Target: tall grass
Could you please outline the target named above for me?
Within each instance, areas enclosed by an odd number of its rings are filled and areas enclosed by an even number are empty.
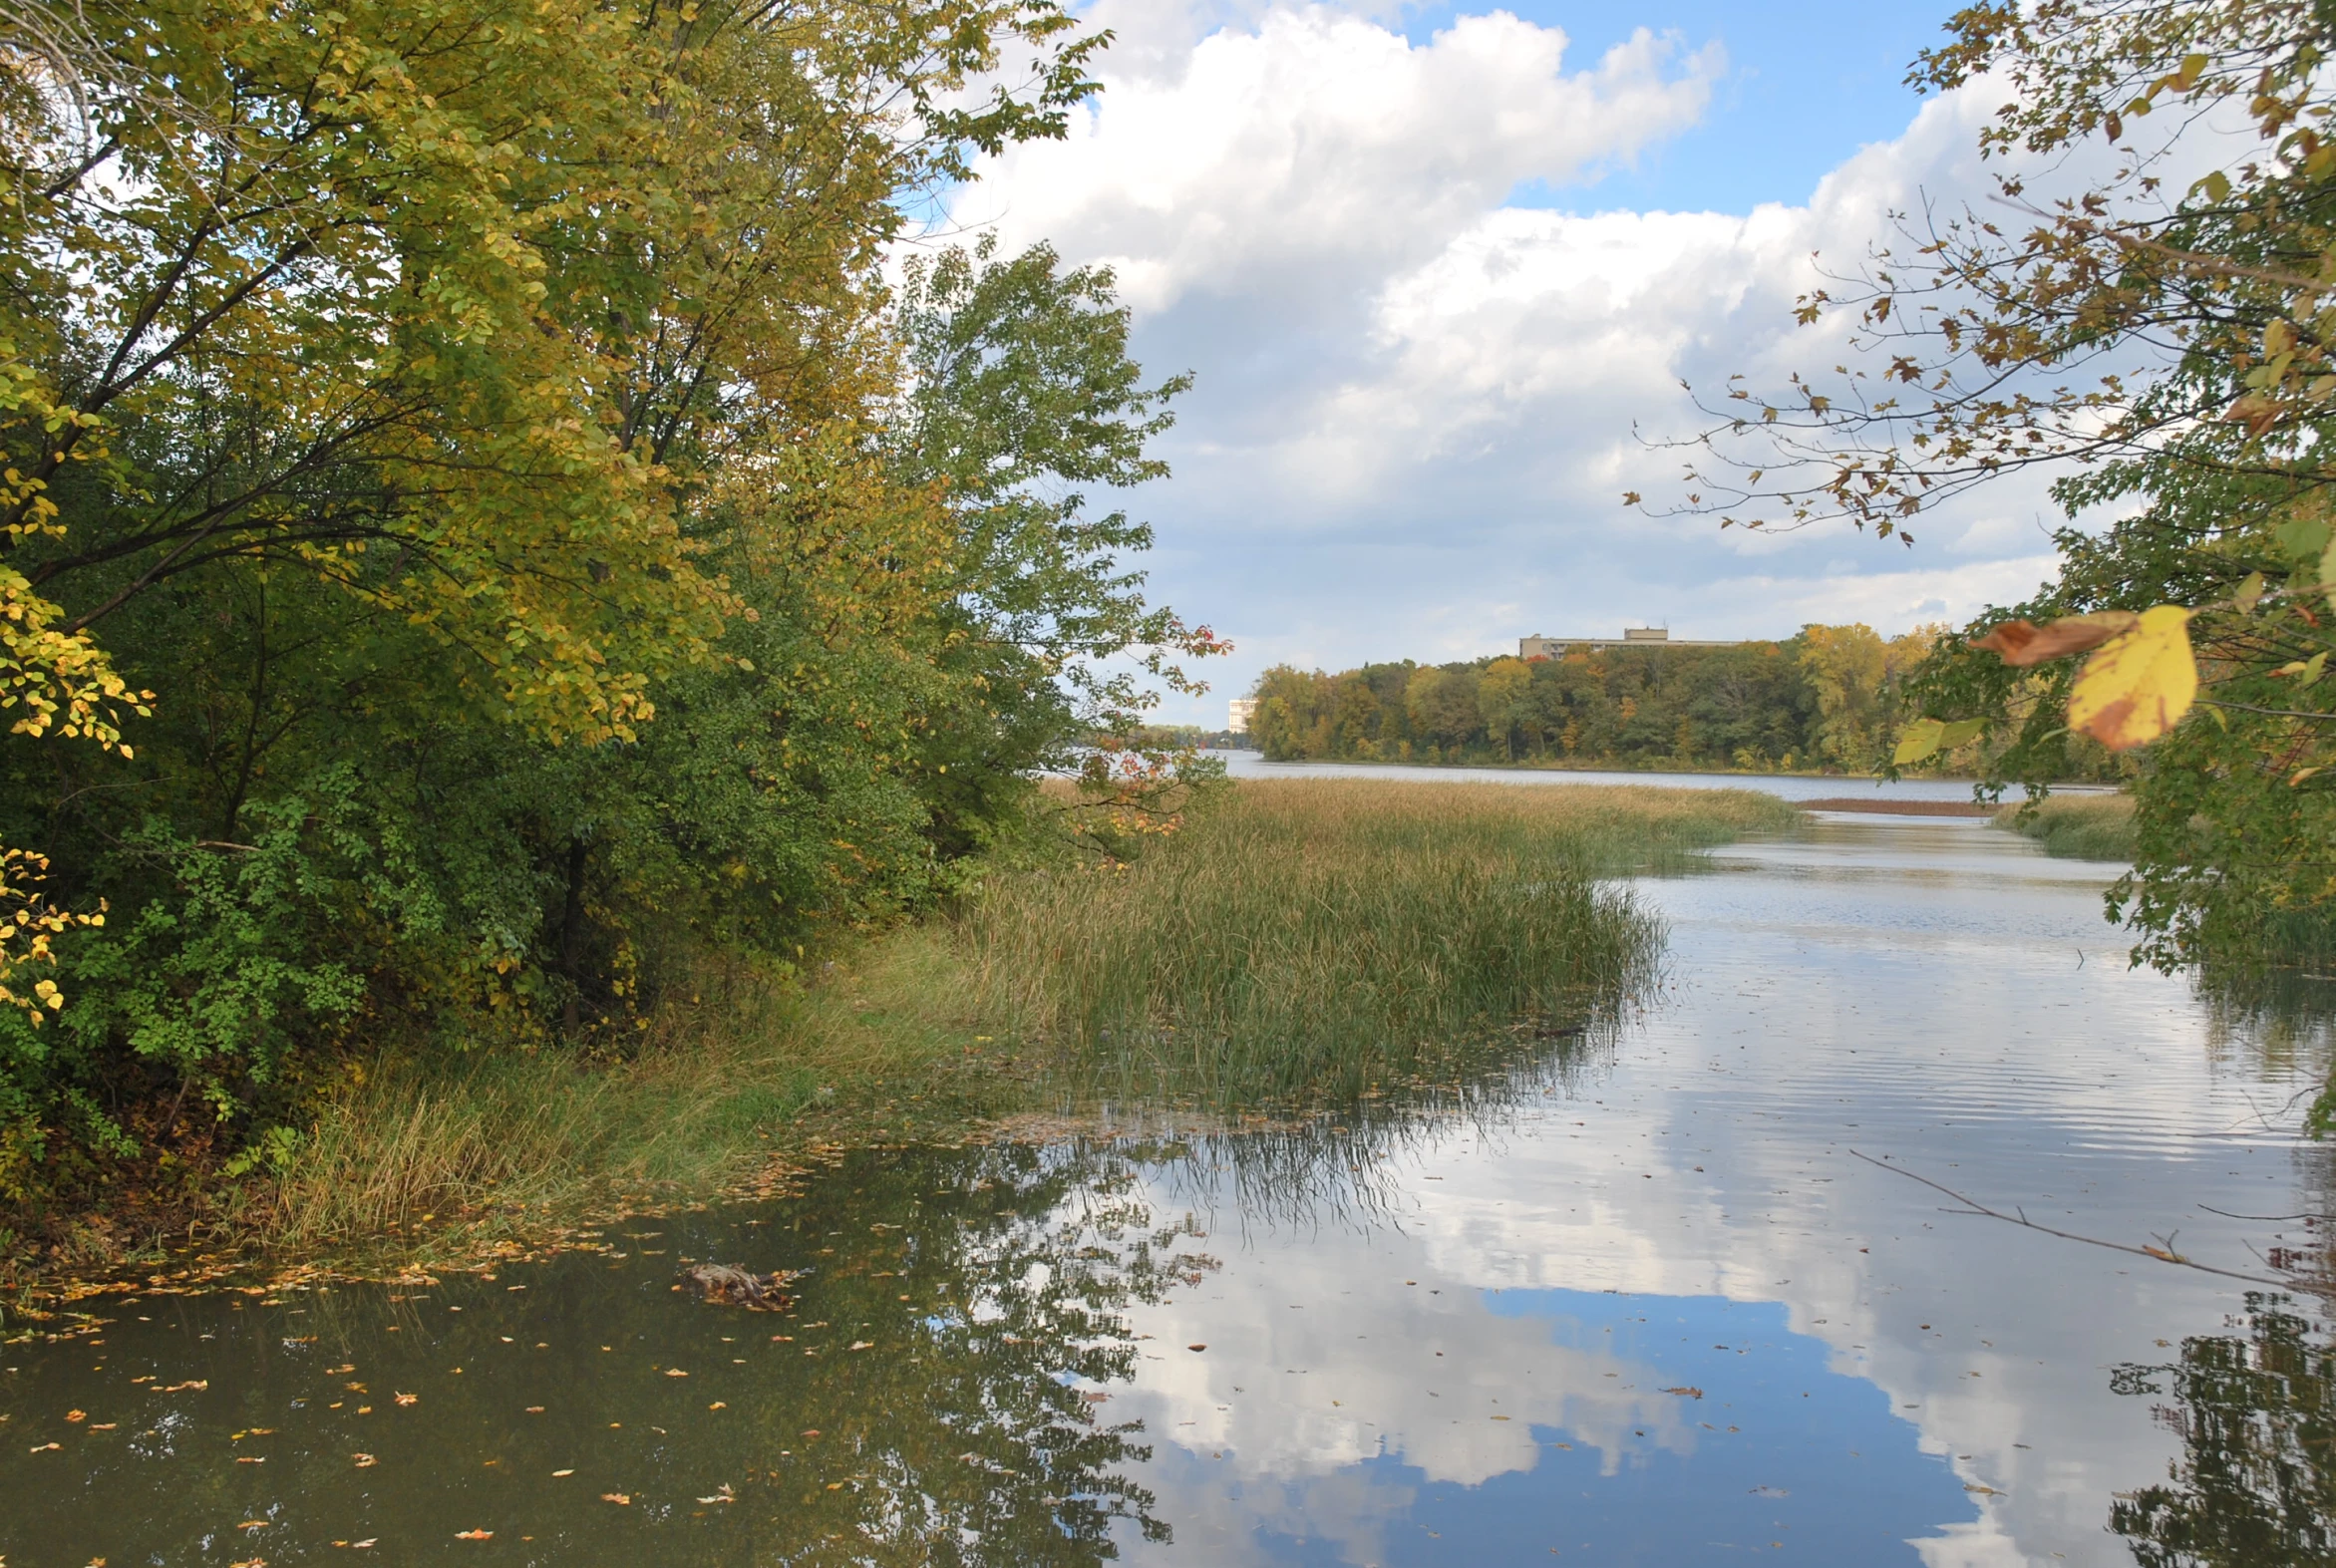
[[[707,1196],[751,1179],[776,1153],[799,1151],[814,1140],[956,1133],[981,1116],[1019,1107],[1029,1091],[1023,1077],[980,1048],[963,1008],[962,966],[942,931],[903,930],[834,966],[812,987],[710,966],[695,1000],[675,1005],[637,1052],[622,1062],[543,1053],[382,1059],[324,1100],[288,1171],[252,1195],[232,1228],[283,1246],[347,1248],[407,1227],[397,1246],[409,1257],[467,1253],[495,1234],[522,1235],[620,1203]]]
[[[1002,872],[958,914],[869,938],[804,984],[708,964],[698,996],[679,1000],[623,1061],[544,1051],[383,1057],[321,1097],[287,1169],[234,1195],[220,1214],[222,1233],[291,1251],[433,1264],[626,1205],[711,1197],[819,1144],[965,1135],[986,1118],[1020,1110],[1076,1108],[1084,1096],[1161,1096],[1233,1107],[1363,1095],[1411,1077],[1444,1075],[1480,1047],[1598,1020],[1651,975],[1662,931],[1606,873],[1675,862],[1695,847],[1795,820],[1786,803],[1748,792],[1332,781],[1243,784],[1223,791],[1128,868],[1088,869],[1064,862]]]
[[[2047,854],[2057,857],[2129,862],[2135,853],[2134,798],[2126,794],[2085,795],[2051,794],[2032,809],[2022,804],[2007,805],[1995,813],[1990,825],[2018,832],[2041,842]]]
[[[1568,1029],[1612,1010],[1650,979],[1664,937],[1659,922],[1602,874],[1677,857],[1696,845],[1793,820],[1792,808],[1763,794],[1308,780],[1244,785],[1193,816],[1183,831],[1133,863],[1053,871],[1001,883],[965,922],[982,1010],[1087,1065],[1108,1093],[1197,1097],[1231,1104],[1346,1097],[1443,1069],[1522,1021]]]

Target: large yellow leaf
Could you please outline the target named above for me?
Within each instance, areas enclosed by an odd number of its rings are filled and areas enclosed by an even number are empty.
[[[2074,684],[2067,710],[2071,728],[2089,735],[2114,750],[2125,750],[2154,741],[2170,729],[2191,706],[2197,691],[2197,673],[2185,625],[2192,611],[2164,604],[2145,611],[2131,628],[2110,641],[2089,659]]]

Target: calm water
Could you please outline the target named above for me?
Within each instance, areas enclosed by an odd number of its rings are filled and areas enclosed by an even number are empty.
[[[1522,784],[1616,784],[1700,788],[1748,788],[1801,800],[1868,795],[1878,799],[1971,801],[1974,789],[1969,780],[1909,779],[1884,784],[1866,776],[1822,778],[1729,774],[1659,773],[1316,763],[1272,763],[1255,752],[1214,752],[1207,754],[1225,760],[1231,777],[1243,779],[1308,778],[1371,778],[1420,782],[1453,781]],[[2062,792],[2100,792],[2102,786],[2061,785]]]
[[[2130,1564],[2137,1540],[2216,1532],[2234,1543],[2212,1563],[2323,1562],[2300,1545],[2336,1521],[2336,1383],[2311,1320],[2194,1273],[1943,1211],[1945,1199],[1849,1155],[1863,1149],[2061,1226],[2259,1270],[2254,1251],[2310,1243],[2294,1214],[2326,1207],[2327,1158],[2292,1132],[2324,1048],[2316,1029],[2216,1012],[2181,981],[2130,971],[2098,898],[2114,867],[2045,860],[2026,841],[1963,821],[1825,818],[1810,838],[1723,850],[1712,873],[1644,886],[1673,924],[1674,981],[1642,1019],[1444,1113],[1378,1112],[1296,1133],[860,1157],[786,1205],[612,1227],[615,1251],[422,1287],[131,1300],[92,1340],[13,1339],[0,1354],[0,1554],[8,1566],[346,1561],[583,1564]],[[698,1307],[668,1289],[681,1258],[813,1269],[790,1318]]]

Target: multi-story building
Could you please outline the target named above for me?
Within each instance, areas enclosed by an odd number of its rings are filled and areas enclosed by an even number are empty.
[[[1229,701],[1227,730],[1232,733],[1243,734],[1248,732],[1257,704],[1255,699],[1237,698]]]
[[[1717,647],[1741,645],[1741,640],[1674,639],[1666,627],[1631,627],[1625,629],[1620,638],[1602,637],[1553,638],[1537,634],[1520,639],[1518,657],[1527,660],[1557,657],[1568,649],[1579,648],[1594,651],[1620,647],[1666,646],[1677,647]]]

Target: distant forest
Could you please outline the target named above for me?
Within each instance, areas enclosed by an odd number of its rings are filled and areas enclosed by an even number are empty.
[[[1919,716],[1902,694],[1903,679],[1928,654],[1939,632],[1926,628],[1887,640],[1864,625],[1807,626],[1790,639],[1719,646],[1574,647],[1550,659],[1503,657],[1446,664],[1381,663],[1328,675],[1279,665],[1258,678],[1250,738],[1269,759],[1433,763],[1533,763],[1558,766],[1869,773],[1886,761],[1902,724]],[[1964,774],[1980,767],[1982,742],[1926,763],[1921,771]],[[2105,752],[2078,760],[2087,775],[2115,771]]]

